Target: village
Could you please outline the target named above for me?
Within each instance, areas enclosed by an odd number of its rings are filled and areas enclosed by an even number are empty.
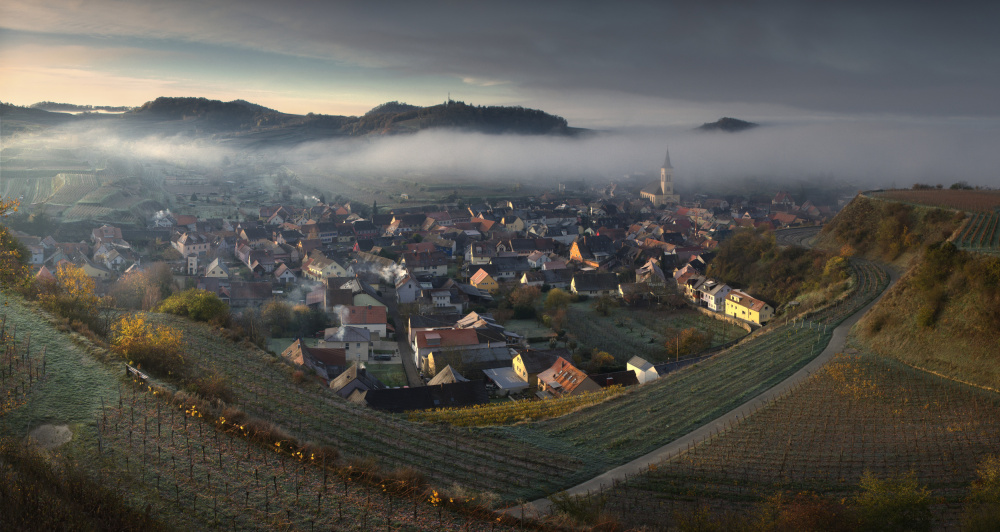
[[[776,313],[775,305],[706,275],[719,243],[741,227],[763,230],[818,226],[834,215],[838,206],[816,205],[780,190],[775,196],[682,197],[674,193],[673,173],[668,154],[658,181],[634,194],[618,184],[580,194],[576,183],[539,197],[463,205],[447,204],[381,209],[375,204],[361,217],[349,203],[327,203],[321,200],[279,201],[260,206],[255,216],[228,219],[158,211],[143,228],[106,223],[92,230],[89,241],[59,243],[51,237],[16,233],[29,251],[38,279],[53,279],[60,266],[75,265],[96,281],[99,293],[111,292],[115,284],[157,262],[169,265],[177,288],[195,288],[215,294],[235,314],[259,312],[268,302],[279,301],[320,315],[326,326],[270,342],[272,351],[349,401],[392,412],[466,406],[501,400],[533,400],[595,392],[610,386],[640,385],[699,360],[768,322]],[[704,342],[672,349],[653,312],[667,307],[685,309],[689,331]],[[630,331],[638,323],[642,343],[609,343],[589,336],[596,327]],[[177,193],[178,203],[189,202],[186,189]]]

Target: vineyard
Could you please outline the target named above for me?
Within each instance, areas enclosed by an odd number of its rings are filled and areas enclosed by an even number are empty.
[[[7,316],[3,315],[0,319],[0,418],[24,405],[27,401],[28,395],[34,385],[39,383],[45,377],[45,359],[44,350],[35,356],[31,356],[30,332],[18,345],[16,325],[12,322],[8,328]]]
[[[51,195],[52,191],[52,177],[41,177],[33,178],[11,177],[7,176],[9,172],[5,170],[3,173],[3,177],[0,181],[0,197],[6,198],[19,199],[22,205],[26,206],[43,201]]]
[[[603,403],[557,418],[530,425],[497,428],[524,440],[549,450],[568,449],[589,463],[602,462],[609,465],[617,465],[652,451],[695,429],[777,384],[814,358],[824,349],[835,326],[874,299],[888,284],[888,274],[876,264],[866,261],[854,261],[855,286],[848,297],[812,316],[809,321],[799,321],[779,326],[770,332],[745,341],[718,355]]]
[[[53,181],[53,186],[54,192],[48,199],[48,203],[56,205],[72,206],[81,198],[82,198],[99,187],[98,178],[92,174],[59,174]]]
[[[726,509],[746,508],[779,491],[798,492],[809,490],[838,500],[854,493],[865,470],[880,478],[898,477],[912,471],[944,504],[960,503],[984,456],[997,452],[1000,439],[1000,395],[935,377],[887,359],[864,355],[839,356],[803,384],[725,432],[657,466],[648,473],[608,490],[607,509],[637,520],[628,525],[661,525],[670,521],[676,509],[691,509],[693,499]],[[623,512],[625,508],[640,508],[643,512]]]
[[[943,190],[934,189],[916,190],[904,189],[900,190],[888,190],[871,193],[877,197],[913,204],[945,208],[968,212],[991,212],[1000,207],[1000,191],[992,190],[953,190],[949,189]]]
[[[11,435],[53,422],[66,423],[74,435],[68,453],[92,477],[116,488],[132,507],[142,509],[179,529],[311,529],[366,530],[382,529],[439,530],[506,530],[524,527],[511,517],[498,517],[480,505],[479,495],[427,488],[418,472],[394,471],[372,459],[337,459],[337,453],[314,444],[305,447],[265,422],[248,420],[234,409],[216,405],[136,379],[110,376],[104,367],[18,301],[0,293],[5,309],[0,321],[3,370],[0,379],[4,401],[0,419],[3,435]],[[24,480],[0,467],[2,489],[16,491]],[[20,502],[30,505],[35,498]]]
[[[981,212],[973,214],[964,227],[955,242],[960,248],[972,251],[989,252],[1000,252],[1000,231],[998,227],[1000,223],[1000,212]]]
[[[621,386],[612,386],[600,391],[540,401],[515,401],[477,405],[471,407],[439,409],[407,413],[408,420],[419,422],[446,423],[457,426],[486,426],[512,424],[524,421],[534,421],[545,418],[562,416],[577,409],[593,405],[617,396],[625,391]]]
[[[280,360],[257,349],[219,342],[217,334],[208,327],[158,314],[155,318],[184,329],[189,352],[206,370],[221,373],[232,385],[233,404],[252,416],[273,422],[299,440],[330,446],[348,458],[371,458],[387,469],[412,466],[420,469],[434,486],[456,483],[474,491],[492,493],[509,500],[561,489],[567,477],[585,476],[584,468],[588,465],[570,455],[547,451],[505,435],[442,425],[417,425],[397,416],[358,406],[333,395],[319,385],[307,382],[297,386],[292,384],[291,369]]]
[[[222,528],[227,529],[320,529],[361,530],[413,528],[423,530],[510,530],[509,522],[500,525],[491,513],[472,507],[475,501],[451,496],[446,499],[403,476],[392,479],[375,477],[373,462],[355,461],[345,465],[334,465],[334,455],[315,449],[296,447],[292,441],[279,439],[269,443],[255,441],[249,425],[210,415],[178,393],[171,401],[159,398],[163,391],[135,380],[127,385],[116,403],[104,408],[96,420],[98,447],[106,468],[109,464],[135,484],[134,500],[139,507],[151,506],[158,515],[170,516],[169,523],[182,529]]]
[[[475,513],[466,497],[495,504],[552,493],[661,446],[774,385],[817,355],[825,346],[833,326],[872,299],[888,281],[883,271],[869,263],[855,262],[856,284],[851,296],[805,321],[785,324],[710,359],[635,390],[548,421],[504,427],[468,428],[414,422],[345,402],[312,381],[294,384],[291,366],[253,346],[220,340],[217,329],[158,314],[156,320],[184,329],[187,353],[205,374],[218,373],[228,385],[227,402],[209,404],[166,388],[130,381],[121,386],[105,369],[38,317],[4,295],[5,309],[31,337],[31,348],[18,336],[3,386],[15,400],[0,421],[8,432],[55,421],[72,424],[76,445],[99,455],[93,461],[96,475],[109,473],[127,484],[131,499],[189,528],[310,528],[315,527],[484,529],[508,525]],[[436,488],[455,486],[447,499],[393,482],[391,471],[417,470]],[[323,456],[341,456],[335,465],[322,463]],[[25,396],[23,376],[32,375]]]

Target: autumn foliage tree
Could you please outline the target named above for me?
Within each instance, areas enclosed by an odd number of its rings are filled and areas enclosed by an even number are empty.
[[[95,294],[95,282],[81,267],[71,264],[64,263],[59,266],[55,274],[56,281],[45,283],[39,286],[39,300],[46,309],[66,318],[75,324],[83,324],[95,332],[106,334],[106,327],[102,320],[102,311],[107,305],[107,300]]]
[[[152,310],[164,299],[170,296],[173,290],[173,279],[169,266],[159,261],[142,270],[130,272],[119,278],[111,288],[110,294],[116,305],[122,308],[147,311]]]
[[[182,331],[162,325],[152,325],[145,313],[135,313],[123,316],[112,326],[112,349],[131,363],[154,371],[168,373],[182,371],[185,367],[183,335]]]
[[[21,242],[11,235],[5,225],[0,225],[0,288],[7,288],[24,286],[30,277],[28,275],[28,255],[27,251]],[[17,210],[18,204],[16,200],[0,200],[0,219],[5,218]]]

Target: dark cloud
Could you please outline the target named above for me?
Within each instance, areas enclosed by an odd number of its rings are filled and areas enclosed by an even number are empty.
[[[998,115],[1000,104],[1000,33],[994,29],[1000,10],[996,3],[888,2],[578,2],[341,2],[222,0],[193,3],[144,3],[107,0],[82,7],[9,5],[6,26],[24,30],[181,40],[317,58],[393,71],[403,75],[435,75],[509,83],[515,98],[529,99],[527,94],[545,94],[550,102],[554,94],[594,92],[677,101],[779,105],[829,113],[885,113],[928,116]]]

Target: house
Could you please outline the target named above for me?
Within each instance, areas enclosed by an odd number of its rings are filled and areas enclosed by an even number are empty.
[[[81,267],[87,276],[95,279],[106,280],[112,277],[113,272],[100,263],[95,263],[84,257]]]
[[[381,338],[387,337],[387,312],[386,307],[377,305],[357,306],[345,306],[340,317],[342,326],[351,326],[363,328],[376,335]]]
[[[724,312],[726,296],[730,293],[731,289],[727,284],[719,282],[713,279],[708,279],[697,289],[701,295],[702,303],[709,309],[716,312]]]
[[[346,367],[346,358],[344,349],[328,348],[310,348],[299,338],[283,351],[281,356],[287,360],[297,365],[307,367],[313,370],[322,378],[327,381],[331,380],[344,371]]]
[[[327,257],[317,250],[315,250],[308,255],[308,264],[303,263],[303,274],[310,279],[317,281],[322,281],[331,277],[346,277],[350,276],[347,270],[336,261]]]
[[[613,242],[609,237],[596,235],[581,237],[571,245],[569,257],[571,261],[577,261],[592,267],[596,268],[610,260],[614,255],[615,251]]]
[[[574,275],[570,286],[571,292],[577,294],[591,296],[614,295],[619,293],[619,285],[616,273],[579,273]]]
[[[380,382],[376,377],[368,373],[365,367],[354,364],[330,382],[329,386],[332,391],[341,397],[346,398],[356,391],[364,392],[371,390],[384,389],[385,385]]]
[[[447,275],[448,257],[443,253],[435,250],[430,252],[403,253],[401,260],[401,265],[414,274],[426,274],[436,276]]]
[[[544,276],[544,272],[540,271],[531,271],[523,274],[520,279],[520,283],[529,286],[536,286],[541,287],[544,283],[545,278]]]
[[[636,282],[641,283],[645,283],[650,286],[661,287],[666,285],[666,279],[665,275],[655,260],[650,259],[642,267],[635,270],[636,276]]]
[[[526,256],[499,256],[494,258],[490,261],[490,265],[494,266],[496,270],[496,274],[495,278],[499,281],[518,278],[524,273],[531,270],[527,260]]]
[[[373,347],[372,333],[368,329],[352,326],[343,326],[341,327],[327,328],[324,332],[324,338],[318,343],[320,347],[338,348],[344,350],[348,360],[361,362],[369,360]]]
[[[535,268],[540,268],[546,263],[551,261],[550,257],[545,253],[541,251],[534,251],[527,256],[527,260],[530,267]]]
[[[186,232],[179,234],[175,234],[171,239],[171,245],[185,257],[192,255],[205,256],[211,249],[211,243],[212,239],[207,235],[195,232]]]
[[[653,364],[638,356],[634,356],[627,362],[626,369],[631,371],[635,374],[639,384],[643,384],[654,381],[659,377],[658,373],[654,367]]]
[[[414,362],[418,368],[423,368],[428,355],[432,352],[467,349],[472,349],[480,347],[489,347],[489,345],[481,345],[476,329],[434,329],[432,330],[419,331],[414,334]]]
[[[396,290],[398,302],[401,304],[412,303],[416,301],[420,298],[422,291],[421,285],[410,275],[406,275],[396,283]]]
[[[221,258],[216,258],[206,267],[204,277],[219,278],[227,279],[231,277],[230,269],[222,262]]]
[[[725,314],[731,316],[760,325],[764,324],[774,315],[774,309],[763,301],[756,299],[745,293],[737,290],[731,290],[725,300]]]
[[[520,350],[517,355],[513,358],[511,365],[516,375],[527,384],[528,388],[532,390],[537,389],[538,375],[553,365],[557,359],[564,356],[571,357],[570,353],[564,349],[554,350],[538,350],[529,348]]]
[[[273,276],[278,283],[287,284],[294,283],[298,280],[295,274],[286,264],[282,263],[273,271]]]
[[[98,245],[102,243],[115,243],[123,240],[122,229],[106,224],[92,230],[91,238],[94,243]]]
[[[545,394],[550,397],[559,397],[576,395],[589,392],[599,391],[601,387],[594,381],[588,377],[586,373],[574,366],[563,357],[559,357],[553,365],[538,374],[538,382],[539,396]]]
[[[228,293],[230,309],[254,308],[258,308],[273,297],[272,290],[270,282],[251,282],[233,281],[229,287],[224,289]]]
[[[484,290],[490,293],[496,293],[499,289],[499,283],[488,273],[484,269],[480,268],[470,279],[470,285],[471,285],[481,290]]]

